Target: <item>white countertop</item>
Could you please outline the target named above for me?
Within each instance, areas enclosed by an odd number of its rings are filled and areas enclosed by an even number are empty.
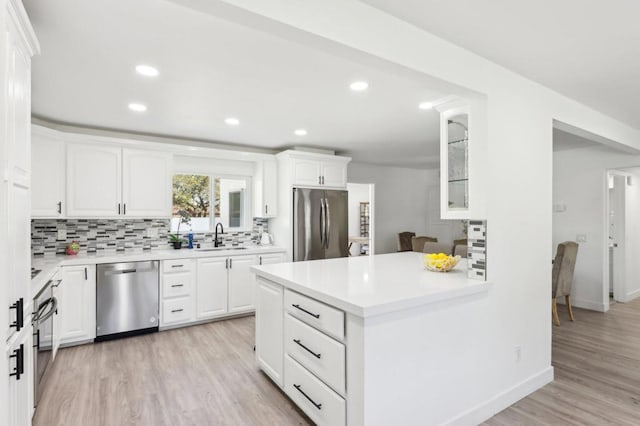
[[[423,253],[404,252],[400,253],[370,256],[362,256],[323,260],[255,266],[251,269],[259,276],[360,317],[366,317],[388,313],[427,304],[466,296],[488,291],[491,282],[468,279],[466,259],[461,260],[455,269],[447,273],[427,271],[423,266]]]
[[[168,249],[150,250],[150,251],[94,253],[90,254],[82,253],[75,255],[38,256],[32,258],[31,266],[42,271],[31,281],[32,297],[36,295],[51,278],[58,268],[62,266],[94,265],[108,263],[179,259],[198,258],[223,257],[227,256],[256,255],[285,252],[283,248],[271,245],[245,245],[246,249],[208,251],[204,249],[182,249],[178,250]]]

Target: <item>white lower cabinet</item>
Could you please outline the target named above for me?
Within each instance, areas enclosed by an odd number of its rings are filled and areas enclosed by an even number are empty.
[[[227,270],[228,259],[220,256],[219,258],[207,258],[198,260],[197,275],[197,289],[196,316],[198,320],[202,320],[216,317],[227,313],[228,299]]]
[[[6,360],[8,364],[9,374],[9,413],[8,425],[17,426],[21,426],[30,425],[33,412],[34,380],[33,361],[33,340],[32,336],[33,330],[30,324],[17,334],[17,337],[14,342],[7,347]]]
[[[336,308],[303,295],[284,288],[280,285],[263,278],[257,277],[256,326],[256,357],[259,367],[280,386],[296,405],[305,412],[314,423],[320,425],[346,425],[347,385],[347,363],[346,356],[344,312]]]
[[[285,384],[284,388],[285,392],[296,404],[301,409],[306,413],[316,425],[323,425],[338,426],[346,424],[346,405],[345,400],[327,386],[305,368],[288,355],[285,355]]]
[[[85,266],[66,266],[62,268],[61,277],[62,281],[59,288],[60,296],[58,311],[61,324],[60,335],[61,344],[69,344],[85,342],[94,339],[96,335],[96,268],[94,264]]]
[[[283,312],[284,294],[282,287],[258,278],[256,284],[256,326],[255,330],[256,352],[256,359],[259,366],[279,387],[284,387],[283,378],[283,339],[284,327],[283,322],[284,316]]]
[[[256,256],[235,256],[229,258],[228,281],[229,304],[228,308],[230,313],[237,313],[250,311],[254,309],[254,302],[255,278],[249,267],[256,265]]]
[[[189,259],[181,259],[177,260],[168,260],[162,262],[162,268],[160,288],[161,288],[160,297],[161,301],[160,326],[171,326],[179,324],[193,322],[195,319],[195,285],[196,261]]]

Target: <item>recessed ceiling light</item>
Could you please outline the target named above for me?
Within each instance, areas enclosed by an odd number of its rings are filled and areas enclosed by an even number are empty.
[[[156,68],[148,65],[139,65],[135,67],[136,71],[136,72],[143,76],[152,77],[158,76],[159,72]]]
[[[225,123],[231,126],[236,126],[240,124],[240,121],[236,118],[230,117],[225,119]]]
[[[304,129],[296,129],[294,132],[295,135],[298,136],[303,136],[307,135],[307,131]]]
[[[147,106],[143,104],[139,103],[130,103],[128,106],[129,109],[133,111],[139,112],[143,112],[147,110]]]
[[[364,81],[355,81],[357,82],[353,82],[350,86],[350,89],[354,91],[363,91],[367,89],[368,87],[368,83]]]
[[[418,105],[419,109],[426,110],[434,108],[432,107],[434,106],[432,102],[423,102]]]

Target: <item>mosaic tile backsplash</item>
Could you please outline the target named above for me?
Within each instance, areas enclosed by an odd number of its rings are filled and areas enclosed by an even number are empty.
[[[51,256],[65,253],[66,245],[74,240],[80,244],[81,252],[87,253],[130,252],[171,248],[167,237],[169,233],[170,219],[34,219],[31,223],[31,247],[33,256]],[[259,242],[261,231],[268,232],[268,220],[263,218],[254,218],[252,230],[245,232],[225,232],[222,236],[224,246],[232,246]],[[214,231],[205,233],[194,233],[194,244],[212,245],[214,241]],[[58,230],[66,234],[66,238],[58,239]],[[180,232],[186,238],[187,232]]]
[[[467,250],[468,268],[468,277],[474,279],[487,280],[486,272],[487,250],[486,252],[487,222],[485,221],[480,221],[470,220],[468,224],[468,246]]]

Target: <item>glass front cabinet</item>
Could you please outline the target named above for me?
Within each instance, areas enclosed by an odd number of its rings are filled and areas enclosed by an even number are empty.
[[[485,216],[484,207],[484,198],[482,188],[482,175],[485,162],[481,160],[486,157],[486,146],[484,142],[483,126],[478,118],[484,115],[483,104],[461,99],[456,99],[438,106],[440,114],[440,147],[441,219],[466,219],[481,218]]]

